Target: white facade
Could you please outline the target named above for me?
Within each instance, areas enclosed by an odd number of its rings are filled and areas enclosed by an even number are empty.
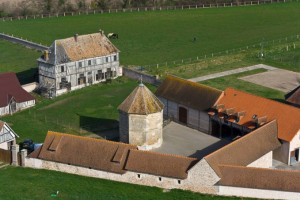
[[[11,146],[15,144],[16,144],[16,137],[18,137],[16,133],[5,123],[4,124],[1,130],[0,131],[0,149],[9,150],[11,150]]]
[[[33,106],[35,105],[35,100],[29,100],[31,101],[27,101],[19,103],[15,102],[15,108],[11,108],[13,107],[13,104],[11,102],[5,107],[1,107],[0,110],[0,116],[2,116],[15,113],[15,112],[20,111]],[[13,98],[12,100],[14,101]]]
[[[55,65],[52,65],[45,62],[39,60],[39,82],[41,88],[46,88],[49,93],[49,96],[55,97],[72,90],[80,89],[86,86],[102,82],[108,79],[112,79],[122,75],[119,72],[119,53],[115,53],[107,56],[98,57]]]

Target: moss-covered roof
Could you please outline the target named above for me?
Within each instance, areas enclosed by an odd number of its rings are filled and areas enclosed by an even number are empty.
[[[163,103],[143,84],[140,84],[139,86],[135,88],[133,92],[119,105],[118,110],[127,113],[132,114],[136,114],[147,115],[152,113],[161,112],[164,107]]]

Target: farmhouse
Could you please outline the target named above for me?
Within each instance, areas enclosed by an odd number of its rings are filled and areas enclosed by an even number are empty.
[[[19,137],[9,126],[8,124],[2,121],[0,121],[0,149],[9,150],[11,150],[11,146],[15,144],[16,144],[16,137]]]
[[[6,115],[8,114],[12,114],[16,112],[35,105],[35,97],[30,94],[24,90],[20,84],[18,79],[15,74],[16,73],[10,72],[8,73],[4,73],[0,74],[0,116]]]
[[[49,48],[38,60],[39,74],[39,87],[42,93],[50,97],[55,97],[63,93],[107,80],[115,78],[121,75],[119,72],[119,51],[107,38],[101,29],[98,33],[83,35],[74,34],[74,37],[64,39],[56,40],[53,43]]]
[[[164,116],[173,120],[204,132],[208,133],[209,129],[209,116],[207,113],[208,109],[212,107],[215,103],[222,95],[222,91],[203,85],[196,83],[180,78],[174,76],[168,75],[159,87],[155,93],[165,106],[164,109]]]
[[[297,87],[293,90],[285,95],[285,100],[291,104],[292,105],[297,106],[295,107],[300,107],[300,86]]]

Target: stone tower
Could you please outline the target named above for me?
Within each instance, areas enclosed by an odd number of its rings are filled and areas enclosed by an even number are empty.
[[[122,142],[136,145],[143,149],[147,149],[156,148],[160,146],[162,142],[163,115],[163,109],[164,105],[145,85],[141,83],[134,90],[121,104],[118,108],[119,114],[119,128],[120,142]]]

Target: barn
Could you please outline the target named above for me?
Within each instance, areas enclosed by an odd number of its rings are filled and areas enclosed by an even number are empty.
[[[170,119],[193,128],[197,129],[206,133],[208,133],[209,129],[209,117],[207,113],[208,109],[212,107],[222,94],[222,91],[203,85],[196,83],[180,78],[174,76],[168,75],[162,83],[157,90],[155,94],[163,103],[165,105],[164,110],[164,116]]]
[[[15,73],[11,72],[7,73],[4,73],[0,74],[0,116],[6,115],[8,114],[12,114],[18,111],[31,107],[35,105],[35,97],[29,93],[24,90],[20,84],[18,78],[17,78]]]

